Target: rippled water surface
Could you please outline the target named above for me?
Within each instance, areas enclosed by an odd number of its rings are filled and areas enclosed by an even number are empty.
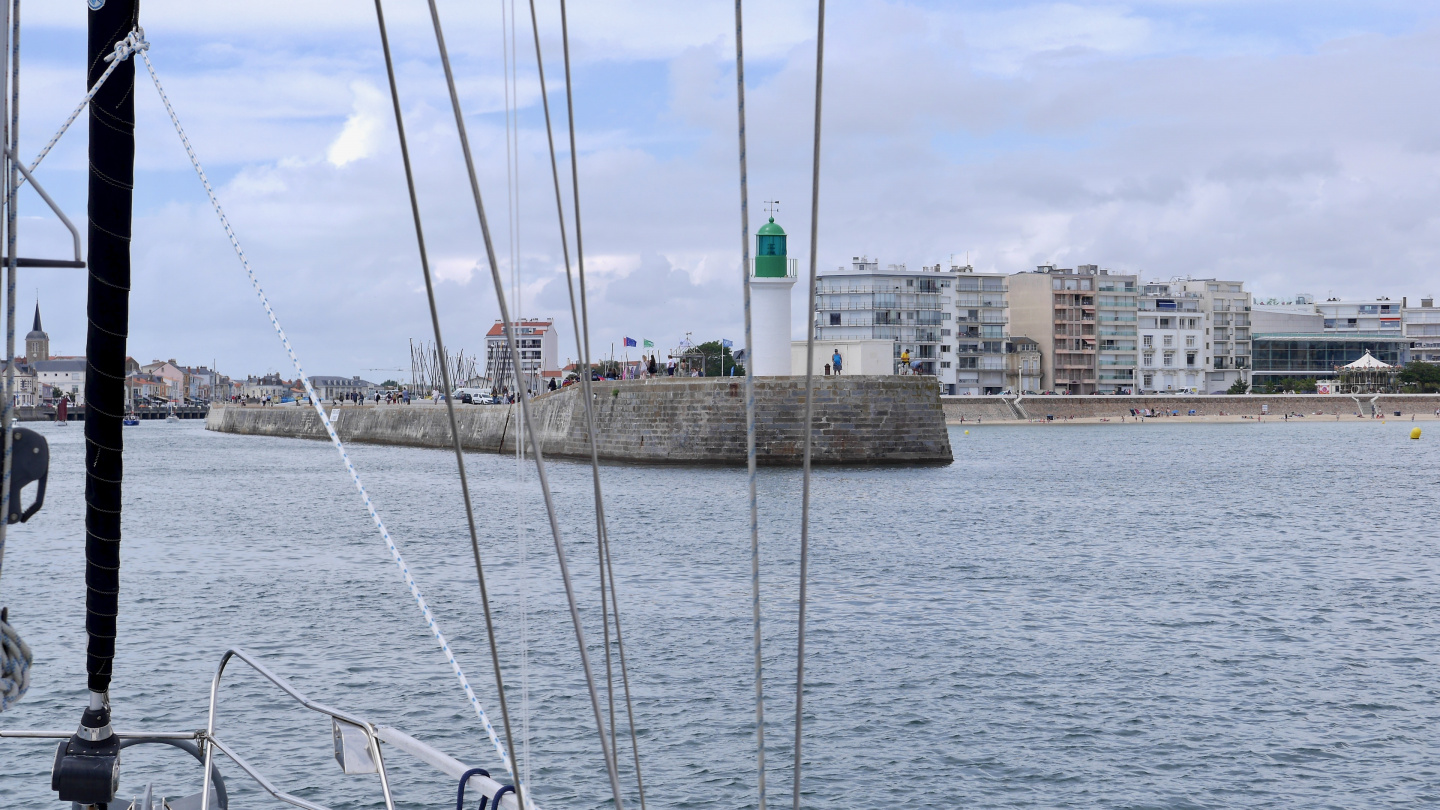
[[[1409,423],[975,427],[951,432],[957,462],[947,467],[817,470],[814,487],[805,782],[808,807],[1425,807],[1440,804],[1440,573],[1437,568],[1438,435],[1408,441]],[[502,769],[330,445],[209,433],[198,423],[149,423],[127,430],[126,514],[118,656],[113,693],[118,728],[191,729],[203,726],[210,676],[225,647],[244,646],[316,698],[410,732],[473,764]],[[744,470],[609,466],[603,468],[648,805],[663,808],[735,808],[755,805],[754,715]],[[529,680],[529,761],[535,797],[544,808],[607,807],[610,798],[548,528],[531,478],[517,491],[513,458],[468,456],[510,701],[519,735],[522,680]],[[10,535],[0,595],[38,658],[31,692],[0,726],[74,727],[84,699],[82,428],[45,426],[55,465],[45,510]],[[351,455],[484,704],[499,715],[452,455],[435,450],[357,446]],[[286,790],[334,808],[382,807],[373,777],[343,777],[330,756],[329,725],[238,668],[222,689],[220,730]],[[789,806],[800,473],[766,469],[760,478],[770,803]],[[603,672],[588,466],[558,460],[549,467],[597,670]],[[53,744],[0,739],[0,806],[56,807],[47,784]],[[194,792],[200,770],[176,751],[127,750],[122,792],[127,798],[151,779],[169,796]],[[453,807],[454,785],[395,752],[396,788],[403,808]],[[223,761],[236,809],[278,807]],[[620,748],[632,806],[637,807],[628,743]],[[530,663],[521,675],[522,594]]]

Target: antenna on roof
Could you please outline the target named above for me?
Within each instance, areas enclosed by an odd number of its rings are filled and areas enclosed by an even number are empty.
[[[779,211],[779,200],[766,200],[765,203],[767,213],[773,218]]]

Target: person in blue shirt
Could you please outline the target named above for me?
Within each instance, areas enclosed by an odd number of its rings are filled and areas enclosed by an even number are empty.
[[[842,359],[837,347],[834,351],[832,358],[832,364],[835,374],[840,375],[842,368]]]

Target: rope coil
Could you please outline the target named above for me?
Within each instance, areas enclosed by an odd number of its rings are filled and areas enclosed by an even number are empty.
[[[30,671],[33,660],[32,652],[6,618],[0,617],[0,712],[7,710],[24,696],[30,686]]]

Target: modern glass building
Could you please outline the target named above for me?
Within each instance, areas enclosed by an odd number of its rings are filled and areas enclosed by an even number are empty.
[[[1252,384],[1257,387],[1264,386],[1268,380],[1288,377],[1297,378],[1333,378],[1337,368],[1358,360],[1368,351],[1377,359],[1389,365],[1401,365],[1409,360],[1409,341],[1400,335],[1371,333],[1339,334],[1331,333],[1278,333],[1254,335]]]

